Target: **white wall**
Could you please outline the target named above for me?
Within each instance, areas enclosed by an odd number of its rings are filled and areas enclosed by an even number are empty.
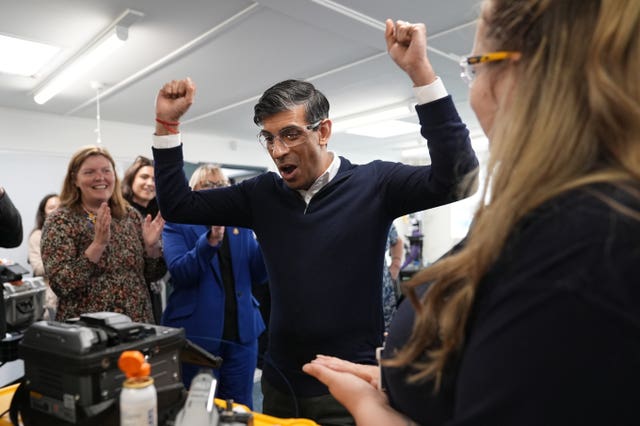
[[[5,189],[22,215],[24,236],[22,245],[14,249],[0,249],[0,257],[16,262],[27,268],[27,249],[28,235],[34,225],[37,206],[44,195],[51,192],[59,192],[70,157],[81,146],[95,144],[97,140],[95,119],[83,119],[0,108],[0,183]],[[204,135],[185,133],[184,159],[193,162],[211,162],[262,167],[272,167],[271,159],[253,142],[238,142],[232,146],[225,140]],[[113,122],[101,121],[101,142],[111,153],[118,164],[118,172],[121,177],[124,170],[139,155],[151,156],[151,136],[155,125],[139,126]]]
[[[96,143],[96,119],[84,119],[0,108],[0,124],[1,128],[0,149],[14,151],[24,151],[32,153],[62,154],[68,157],[81,146]],[[185,160],[194,162],[207,161],[267,167],[271,167],[271,162],[261,149],[256,149],[255,141],[237,142],[234,149],[227,140],[208,135],[194,134],[187,131],[185,138]],[[115,158],[132,159],[139,155],[151,156],[151,135],[156,125],[150,120],[149,126],[142,126],[106,121],[101,122],[102,144],[107,147]]]
[[[437,260],[466,235],[466,231],[471,219],[476,200],[473,198],[413,214],[421,223],[421,230],[423,235],[422,258],[423,265],[429,265]],[[409,215],[396,219],[394,223],[405,244],[409,244],[407,236],[412,234],[412,228]]]

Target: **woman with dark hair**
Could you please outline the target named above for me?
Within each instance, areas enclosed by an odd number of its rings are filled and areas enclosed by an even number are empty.
[[[153,218],[157,215],[159,210],[156,199],[156,191],[155,186],[153,161],[143,156],[138,156],[130,167],[125,171],[122,183],[122,192],[123,196],[134,208],[140,212],[143,218],[149,213]]]
[[[60,206],[60,200],[58,194],[52,193],[44,196],[38,206],[36,214],[36,223],[34,228],[31,232],[29,239],[28,254],[28,261],[32,268],[34,276],[44,276],[44,267],[42,262],[40,246],[42,231],[46,217]]]
[[[82,147],[72,156],[60,195],[61,207],[51,214],[45,222],[42,237],[42,256],[46,272],[52,288],[59,298],[57,317],[62,320],[90,312],[108,311],[126,314],[135,322],[153,322],[150,297],[146,282],[159,279],[166,271],[159,242],[164,220],[159,216],[152,220],[149,215],[143,220],[138,212],[129,205],[123,197],[113,158],[105,148],[96,146]]]
[[[143,219],[150,215],[151,218],[155,218],[159,213],[159,208],[156,199],[156,194],[153,161],[146,157],[142,156],[138,156],[126,171],[121,185],[123,197],[142,215]],[[163,310],[163,296],[166,292],[169,281],[168,274],[160,280],[148,283],[149,287],[152,304],[153,315],[155,323],[160,323]]]
[[[55,193],[44,195],[38,206],[36,214],[36,222],[35,227],[31,232],[28,242],[28,262],[32,268],[33,276],[45,276],[45,271],[41,255],[41,242],[42,230],[46,217],[58,208],[60,204],[59,196]],[[45,307],[47,318],[51,320],[55,319],[55,314],[57,307],[57,297],[48,284],[48,280],[46,276],[44,280],[47,285]]]
[[[445,257],[413,276],[407,284],[409,303],[402,304],[394,318],[382,356],[382,370],[322,355],[304,366],[304,371],[320,379],[354,416],[358,424],[369,425],[564,425],[638,425],[637,401],[640,378],[640,243],[640,2],[636,0],[484,0],[472,55],[462,60],[463,76],[471,84],[469,98],[472,107],[490,143],[487,175],[481,201],[466,240]],[[404,55],[413,38],[424,33],[424,26],[388,21],[386,34],[390,54]]]

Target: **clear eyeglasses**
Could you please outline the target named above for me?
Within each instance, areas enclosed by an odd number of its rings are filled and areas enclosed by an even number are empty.
[[[269,151],[273,151],[277,139],[286,147],[289,148],[305,143],[308,139],[308,132],[313,131],[317,131],[324,120],[319,120],[302,128],[295,126],[286,127],[280,130],[275,136],[270,133],[262,130],[257,136],[259,142],[263,147]]]
[[[471,86],[475,80],[476,74],[475,66],[479,64],[491,62],[501,61],[513,58],[520,58],[520,52],[510,51],[498,51],[496,52],[492,52],[477,56],[473,56],[465,57],[460,61],[461,73],[460,75],[463,81],[469,86]]]
[[[224,181],[213,181],[208,180],[201,182],[198,186],[199,190],[207,189],[220,188],[224,187],[229,186],[228,182]]]

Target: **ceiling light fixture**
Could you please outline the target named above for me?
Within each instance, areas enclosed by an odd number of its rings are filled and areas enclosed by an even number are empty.
[[[384,107],[332,119],[332,131],[337,133],[342,132],[360,134],[353,131],[354,129],[364,128],[386,122],[409,117],[416,117],[415,102],[406,101]],[[406,134],[406,131],[395,134]],[[412,123],[403,122],[407,125]],[[383,136],[388,137],[389,135]]]
[[[45,103],[64,89],[79,77],[87,72],[107,57],[127,40],[128,36],[128,30],[131,25],[143,16],[143,13],[130,9],[126,9],[114,22],[69,60],[42,85],[35,91],[34,101],[39,104]]]
[[[378,122],[348,129],[347,128],[346,133],[351,134],[376,138],[385,138],[409,134],[413,133],[417,134],[421,127],[417,124],[399,120],[386,120]]]
[[[35,74],[61,50],[58,47],[0,34],[0,51],[2,54],[0,57],[0,72],[8,74],[30,77]]]

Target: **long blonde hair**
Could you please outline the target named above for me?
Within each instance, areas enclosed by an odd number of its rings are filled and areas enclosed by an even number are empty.
[[[126,213],[128,202],[123,198],[121,190],[121,184],[116,172],[115,162],[106,148],[91,145],[80,148],[72,157],[68,165],[67,173],[63,182],[62,189],[60,195],[60,205],[78,211],[82,211],[80,190],[75,184],[78,171],[86,159],[92,156],[103,156],[109,161],[113,169],[115,178],[113,193],[109,201],[109,205],[112,215],[117,218],[122,218]]]
[[[463,347],[465,330],[479,282],[496,260],[513,228],[521,218],[542,203],[566,191],[596,182],[610,182],[640,198],[638,191],[631,183],[640,181],[640,0],[491,0],[482,17],[487,29],[486,38],[495,50],[519,51],[522,55],[520,61],[494,68],[488,72],[498,73],[510,65],[515,79],[506,105],[501,105],[494,119],[486,180],[482,192],[482,201],[474,216],[472,228],[462,249],[419,272],[406,285],[410,299],[417,312],[410,340],[387,365],[394,366],[413,365],[417,372],[411,380],[430,378],[439,386],[441,374],[447,363]],[[620,210],[640,220],[640,213],[617,205],[604,194],[597,195]],[[426,282],[434,283],[419,301],[414,287]]]

